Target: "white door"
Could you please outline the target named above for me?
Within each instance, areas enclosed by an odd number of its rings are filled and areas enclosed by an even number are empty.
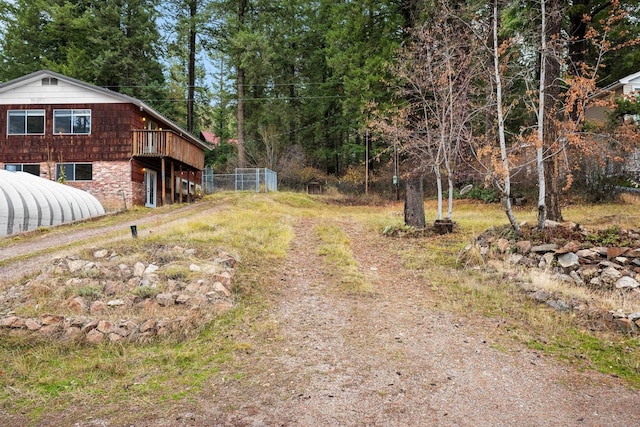
[[[154,208],[156,207],[157,181],[157,172],[153,170],[146,169],[144,174],[144,178],[146,193],[146,202],[144,206]]]

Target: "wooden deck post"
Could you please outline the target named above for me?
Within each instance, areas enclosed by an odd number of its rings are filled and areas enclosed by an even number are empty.
[[[174,204],[175,202],[175,165],[172,161],[171,164],[170,168],[171,182],[170,187],[171,189],[171,203]]]
[[[183,175],[182,166],[181,164],[179,169],[180,171],[180,180],[178,188],[179,192],[179,203],[182,204],[183,202]]]
[[[161,159],[161,177],[162,181],[161,188],[162,189],[161,196],[161,206],[164,206],[166,203],[166,174],[165,159],[163,156]]]

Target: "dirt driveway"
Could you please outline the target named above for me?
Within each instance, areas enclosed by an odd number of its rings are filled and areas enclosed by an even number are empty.
[[[334,290],[332,273],[318,256],[318,242],[313,230],[317,220],[304,218],[295,225],[295,238],[283,267],[267,292],[271,309],[263,316],[274,326],[271,338],[245,337],[253,343],[251,351],[238,354],[232,366],[207,385],[194,401],[175,406],[170,413],[159,411],[157,417],[138,422],[136,426],[510,426],[585,426],[640,425],[640,391],[626,387],[620,380],[593,372],[580,372],[570,366],[523,347],[507,349],[494,344],[504,327],[499,320],[457,316],[438,309],[425,281],[402,268],[401,262],[381,236],[367,234],[356,221],[340,220],[339,226],[351,239],[353,253],[374,290],[370,295],[348,295]],[[0,259],[10,253],[27,253],[41,247],[65,245],[52,234],[34,243],[17,244],[0,250]],[[129,237],[127,223],[108,232],[88,229],[65,234],[78,241],[95,238],[97,232],[114,239]],[[145,227],[150,231],[168,221],[177,221],[189,212],[202,212],[201,208],[187,207],[164,218],[147,219]],[[0,268],[3,281],[35,263],[32,259]],[[116,426],[111,421],[84,418],[72,425],[81,426]],[[45,415],[41,425],[48,425]]]
[[[232,380],[232,371],[221,377],[187,413],[150,422],[145,425],[310,426],[584,426],[640,425],[640,392],[627,388],[616,379],[592,372],[580,372],[562,363],[525,348],[498,350],[493,347],[493,337],[502,333],[500,321],[455,316],[437,309],[423,280],[405,271],[396,257],[385,250],[388,244],[383,238],[364,232],[356,222],[344,221],[339,225],[351,238],[354,254],[360,263],[362,271],[374,285],[376,291],[371,296],[349,296],[331,291],[331,275],[317,254],[318,243],[313,233],[314,220],[302,220],[295,228],[296,236],[281,275],[271,293],[272,310],[268,315],[277,327],[276,345],[260,346],[237,362],[237,366],[244,374],[242,379]]]

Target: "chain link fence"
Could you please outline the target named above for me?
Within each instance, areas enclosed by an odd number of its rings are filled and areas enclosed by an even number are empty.
[[[219,191],[244,191],[267,192],[278,191],[277,173],[266,168],[237,168],[234,174],[215,174],[212,168],[207,166],[203,172],[202,187],[205,194],[210,194]]]

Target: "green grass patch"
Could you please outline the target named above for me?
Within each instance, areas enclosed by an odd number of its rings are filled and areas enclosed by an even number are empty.
[[[350,247],[351,243],[350,238],[344,233],[340,227],[335,224],[321,224],[316,227],[315,231],[321,243],[318,249],[318,254],[323,257],[325,262],[328,267],[332,277],[342,290],[348,293],[359,294],[368,293],[372,291],[372,285],[366,281],[364,276],[360,271],[360,265],[354,257]]]

